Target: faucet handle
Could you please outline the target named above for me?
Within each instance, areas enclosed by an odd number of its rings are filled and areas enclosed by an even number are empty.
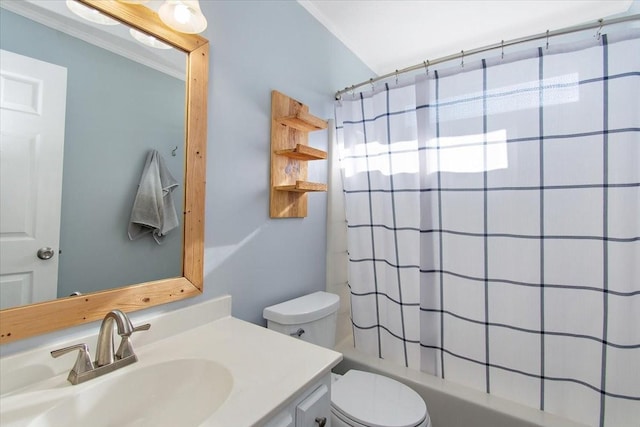
[[[132,333],[134,332],[145,331],[150,329],[151,325],[148,323],[146,324],[140,325],[135,327],[132,329]],[[130,332],[129,337],[131,334]]]
[[[70,378],[76,378],[80,374],[94,370],[94,365],[91,358],[87,344],[83,343],[63,348],[57,350],[51,351],[51,356],[55,358],[78,349],[79,351],[75,364],[69,374],[69,381],[73,382]]]
[[[142,331],[149,330],[151,326],[150,324],[144,324],[133,328],[128,332],[120,335],[122,339],[118,349],[115,355],[118,359],[123,359],[130,356],[135,356],[130,338],[133,332],[137,332]]]

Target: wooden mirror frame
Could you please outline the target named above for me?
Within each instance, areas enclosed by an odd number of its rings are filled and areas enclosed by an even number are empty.
[[[209,44],[207,39],[194,35],[175,32],[164,24],[153,10],[141,5],[120,3],[116,1],[92,0],[77,0],[82,3],[99,11],[129,26],[154,36],[187,54],[186,93],[186,121],[184,193],[183,238],[183,276],[131,285],[104,291],[0,310],[0,344],[6,343],[101,319],[109,310],[118,309],[127,312],[143,309],[200,295],[203,291],[204,243],[204,209],[205,187]]]

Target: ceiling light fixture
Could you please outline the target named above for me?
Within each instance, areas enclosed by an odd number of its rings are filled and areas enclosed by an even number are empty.
[[[171,28],[177,31],[190,34],[195,34],[200,33],[206,29],[207,25],[207,21],[204,15],[202,14],[198,0],[166,0],[161,6],[158,13],[162,21]]]
[[[149,35],[135,29],[131,28],[130,30],[130,34],[134,39],[143,44],[154,48],[161,49],[171,49],[171,46],[159,40],[155,37]]]
[[[110,18],[94,9],[88,7],[73,0],[66,0],[66,6],[75,14],[91,22],[103,25],[118,25],[119,22],[111,18]]]

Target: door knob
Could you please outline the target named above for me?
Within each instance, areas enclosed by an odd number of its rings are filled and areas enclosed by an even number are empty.
[[[43,260],[47,260],[53,257],[54,255],[54,251],[52,248],[48,247],[43,247],[38,250],[37,253],[38,258],[42,259]]]

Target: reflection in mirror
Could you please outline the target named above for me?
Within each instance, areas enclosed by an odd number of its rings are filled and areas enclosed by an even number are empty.
[[[182,232],[175,232],[179,241],[182,236],[181,268],[175,276],[164,279],[141,279],[141,283],[133,285],[128,280],[108,286],[124,285],[122,287],[7,309],[0,311],[0,342],[3,343],[99,319],[109,310],[117,308],[128,312],[198,295],[202,292],[203,277],[204,187],[206,137],[206,103],[208,68],[208,41],[199,36],[177,33],[162,24],[155,13],[144,6],[93,0],[78,0],[113,18],[179,49],[187,54],[186,78],[182,85],[186,84],[186,113],[181,109],[183,123],[186,116],[186,127],[175,128],[175,135],[182,134],[181,142],[158,148],[168,166],[174,159],[171,153],[174,147],[184,160],[176,159],[180,165],[177,173],[171,172],[180,180],[184,175],[183,198]],[[95,154],[88,162],[92,171],[108,182],[114,182],[124,173],[121,167],[128,159],[123,160],[122,153],[106,150]],[[125,109],[121,103],[116,107],[104,108],[98,115],[102,119],[84,133],[80,133],[82,143],[96,139],[123,119],[116,116],[114,110]],[[123,141],[129,141],[118,148],[131,150],[134,141],[145,140],[144,133],[131,129],[114,134],[103,144],[110,148]],[[121,202],[120,211],[124,211],[125,230],[137,184],[144,161],[137,158],[136,174],[128,203]],[[93,229],[104,230],[104,224],[98,224],[85,214],[79,221],[82,225],[80,233]],[[143,107],[128,112],[143,120],[154,122],[147,109]],[[104,159],[117,156],[117,166],[100,168]],[[82,273],[84,281],[92,281],[94,268],[90,266]],[[97,91],[98,98],[113,89],[103,84]],[[154,142],[172,131],[157,131],[152,138]],[[94,249],[104,237],[98,233],[92,243]],[[119,251],[111,251],[106,258],[117,258]],[[146,132],[151,127],[148,122],[142,127]],[[122,74],[119,68],[113,70],[113,74]],[[154,249],[156,244],[151,238],[150,247]],[[90,110],[86,116],[88,121],[92,116]],[[103,203],[98,209],[113,203]],[[73,269],[85,267],[75,264]],[[67,153],[65,148],[65,175]],[[162,99],[156,98],[157,103],[162,103]],[[83,144],[78,150],[87,149]],[[115,191],[109,188],[104,192]],[[157,271],[155,264],[151,269]],[[83,72],[81,78],[87,77]]]
[[[181,212],[183,195],[185,75],[180,66],[170,67],[161,62],[167,55],[152,63],[151,52],[143,58],[146,64],[135,61],[134,49],[126,49],[132,42],[117,43],[118,34],[106,33],[100,38],[91,35],[98,25],[75,20],[61,1],[40,2],[45,7],[40,13],[47,13],[49,27],[2,8],[0,12],[0,49],[22,55],[19,59],[5,52],[2,63],[6,82],[16,82],[15,78],[43,80],[42,101],[51,106],[42,112],[43,126],[40,140],[34,140],[31,126],[24,135],[15,127],[17,122],[33,120],[33,114],[3,106],[2,134],[3,156],[2,202],[1,231],[2,251],[13,255],[3,260],[0,288],[0,309],[67,296],[76,293],[84,294],[128,284],[180,276],[182,271],[182,234],[179,228],[167,234],[160,246],[150,235],[132,242],[127,235],[127,227],[147,153],[155,148],[162,157],[170,175],[178,178],[179,185],[167,196],[175,200]],[[18,11],[28,16],[37,13],[38,4],[4,2],[5,6],[15,5]],[[46,262],[34,256],[35,249],[50,247],[54,253]],[[29,149],[30,143],[50,146],[59,133],[61,146],[45,150]],[[63,123],[49,123],[49,110],[60,109]],[[105,41],[131,59],[93,44]],[[34,74],[42,67],[54,68],[41,76]],[[184,53],[177,51],[182,66],[185,62]],[[51,81],[56,72],[61,75],[60,82]],[[63,88],[67,88],[54,94],[48,88]],[[32,167],[14,167],[22,161]],[[50,177],[62,175],[62,189],[59,181]],[[13,149],[8,144],[15,144],[27,150]],[[124,26],[118,25],[120,32],[129,33]],[[67,33],[79,34],[83,40]]]

